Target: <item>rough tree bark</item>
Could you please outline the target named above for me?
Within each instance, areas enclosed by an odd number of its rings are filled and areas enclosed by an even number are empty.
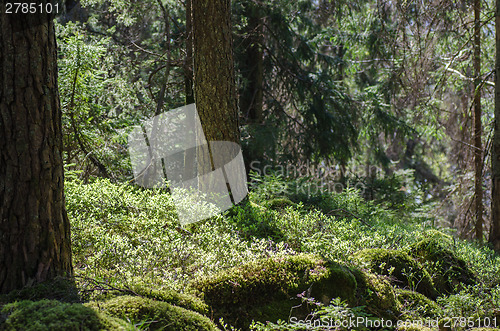
[[[226,141],[240,144],[240,134],[238,122],[237,100],[236,95],[232,46],[232,33],[230,15],[230,0],[192,0],[194,61],[194,88],[196,105],[205,137],[208,142],[217,141]],[[209,149],[202,146],[196,151],[198,162],[198,174],[206,174],[230,161],[232,157],[236,157],[234,146],[226,144],[219,148],[215,156],[212,144]],[[212,185],[204,182],[199,185],[208,187]]]
[[[495,25],[496,35],[496,54],[495,77],[495,113],[494,134],[493,138],[491,163],[492,171],[492,197],[491,202],[492,206],[492,224],[489,238],[489,242],[493,244],[495,250],[500,251],[500,0],[496,0],[496,21]]]
[[[50,279],[57,276],[68,276],[72,274],[70,234],[70,226],[65,209],[63,186],[62,140],[61,113],[57,82],[57,65],[55,33],[52,20],[46,15],[27,14],[23,15],[5,14],[5,4],[0,4],[0,85],[0,293],[4,293]]]
[[[237,102],[235,85],[230,12],[230,0],[192,0],[194,43],[194,77],[195,97],[197,108],[204,131],[207,140],[229,141],[239,143],[240,136],[237,113]]]

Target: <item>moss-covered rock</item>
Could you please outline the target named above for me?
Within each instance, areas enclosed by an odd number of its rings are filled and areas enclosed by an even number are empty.
[[[206,314],[208,311],[208,306],[199,298],[193,295],[186,294],[178,292],[168,288],[156,289],[146,285],[135,284],[131,286],[131,290],[137,294],[141,296],[168,303],[197,312],[201,314]]]
[[[326,304],[333,298],[339,297],[350,302],[354,300],[357,286],[355,278],[348,268],[337,264],[327,262],[317,256],[305,254],[259,260],[197,280],[191,284],[192,290],[202,296],[217,318],[223,317],[225,321],[242,328],[247,328],[252,320],[275,322],[279,319],[287,319],[290,314],[291,308],[301,304],[301,300],[298,295],[313,297]],[[308,313],[307,307],[302,307],[306,310],[295,309],[293,313],[299,315]]]
[[[424,264],[431,274],[437,291],[441,294],[452,294],[457,292],[464,288],[464,285],[474,285],[477,281],[476,276],[469,268],[464,260],[460,258],[449,248],[452,244],[452,238],[437,231],[433,231],[432,235],[411,246],[410,254],[413,256],[423,264]]]
[[[368,311],[373,315],[394,320],[399,315],[400,305],[396,298],[395,292],[393,286],[383,277],[363,270],[351,269],[352,272],[355,277],[358,286],[357,289],[355,306],[365,306]]]
[[[398,289],[396,292],[396,297],[401,305],[402,314],[399,319],[417,319],[421,317],[432,318],[436,316],[439,312],[440,308],[436,303],[420,293],[406,290],[402,290]]]
[[[218,330],[214,323],[208,318],[196,312],[172,305],[168,303],[151,299],[134,296],[119,296],[103,302],[93,302],[86,304],[87,306],[118,318],[130,320],[134,324],[141,323],[152,330],[161,329],[161,330],[182,331]]]
[[[76,286],[73,279],[58,277],[52,280],[25,287],[19,290],[15,290],[5,295],[0,295],[0,303],[7,303],[16,301],[27,300],[34,301],[46,299],[56,300],[66,302],[79,302],[80,300]]]
[[[421,264],[416,260],[403,251],[386,249],[366,249],[356,253],[355,257],[361,264],[377,274],[388,276],[394,284],[402,288],[409,288],[421,293],[430,298],[435,299],[437,295],[436,289],[434,287],[433,282],[429,274]]]
[[[128,323],[120,319],[114,318],[78,303],[69,304],[54,300],[46,300],[34,301],[24,300],[13,303],[10,303],[3,306],[0,311],[0,329],[5,330],[31,330],[35,331],[52,330],[111,330],[124,329]]]
[[[281,210],[286,208],[287,207],[292,206],[296,206],[296,204],[289,199],[287,198],[273,198],[275,199],[268,200],[265,204],[266,207],[273,210]]]

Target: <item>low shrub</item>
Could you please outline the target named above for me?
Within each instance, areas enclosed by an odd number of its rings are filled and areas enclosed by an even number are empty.
[[[52,280],[25,287],[19,290],[15,290],[5,295],[0,295],[0,303],[7,303],[17,301],[26,300],[35,301],[43,299],[60,300],[58,301],[74,303],[81,301],[73,279],[58,277]]]

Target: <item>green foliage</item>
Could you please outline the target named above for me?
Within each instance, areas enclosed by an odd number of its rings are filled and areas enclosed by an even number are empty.
[[[147,326],[150,330],[192,331],[197,330],[218,330],[216,326],[206,317],[192,311],[163,302],[150,299],[132,296],[119,296],[103,302],[90,302],[87,306],[110,315],[126,320],[135,325]]]
[[[106,100],[110,90],[124,98],[124,94],[128,93],[125,88],[119,88],[115,78],[110,78],[105,63],[105,56],[109,56],[108,52],[109,38],[93,38],[87,35],[81,26],[71,23],[64,25],[56,24],[59,49],[59,59],[58,64],[59,72],[58,79],[63,116],[62,121],[65,158],[68,170],[85,170],[83,175],[87,178],[91,169],[96,169],[101,176],[122,175],[130,171],[129,161],[125,156],[124,145],[126,141],[121,129],[128,125],[134,124],[133,120],[114,115],[111,106]]]
[[[481,316],[494,314],[498,300],[497,285],[499,260],[487,247],[480,248],[435,230],[428,224],[412,221],[410,217],[401,219],[398,213],[373,201],[366,202],[355,189],[334,194],[311,195],[306,202],[295,203],[295,193],[275,194],[272,190],[254,189],[247,202],[234,207],[223,215],[179,230],[174,207],[169,194],[161,190],[147,190],[124,184],[114,184],[107,180],[98,179],[89,184],[74,180],[67,182],[67,208],[73,228],[72,232],[76,280],[84,299],[104,299],[125,293],[160,301],[202,313],[224,318],[226,323],[247,328],[253,320],[263,322],[254,326],[271,329],[298,329],[288,319],[292,306],[301,306],[292,310],[294,316],[311,316],[322,307],[333,311],[343,305],[329,306],[330,299],[341,297],[352,309],[359,307],[355,314],[367,314],[374,318],[396,318],[400,316],[427,316],[424,307],[430,303],[419,296],[398,290],[395,285],[406,286],[398,282],[392,284],[388,279],[357,268],[360,252],[389,252],[388,257],[374,266],[374,270],[384,264],[381,273],[394,277],[396,267],[391,274],[388,261],[395,264],[403,257],[401,279],[411,288],[415,288],[425,269],[429,270],[433,283],[439,280],[438,274],[431,263],[415,254],[424,268],[417,268],[405,252],[414,252],[415,247],[435,247],[421,244],[435,241],[454,254],[441,258],[451,261],[463,260],[471,271],[478,274],[485,268],[485,278],[477,277],[477,287],[463,286],[461,292],[449,296],[441,292],[436,313]],[[266,207],[274,198],[291,200],[294,204],[275,210]],[[186,293],[189,284],[203,295],[203,301]],[[148,318],[136,322],[148,326]],[[406,272],[405,265],[412,265],[412,272]],[[458,310],[467,301],[469,308]],[[269,185],[263,177],[262,186]],[[373,260],[381,257],[374,253]],[[282,179],[275,179],[281,186]]]
[[[238,229],[230,222],[226,222],[221,216],[187,227],[188,232],[180,230],[176,212],[170,194],[160,190],[145,190],[128,184],[113,184],[108,180],[96,179],[92,184],[84,184],[79,181],[71,181],[66,183],[66,194],[67,210],[72,226],[72,249],[78,286],[84,289],[85,296],[89,299],[112,292],[117,292],[113,288],[133,288],[133,284],[148,288],[182,290],[190,279],[261,257],[280,255],[289,251],[283,244],[271,244],[265,239],[253,239],[250,243],[238,235]],[[94,292],[96,285],[92,279],[100,282]]]
[[[334,298],[328,305],[324,305],[314,302],[319,306],[317,310],[308,315],[306,319],[298,320],[294,320],[295,323],[288,323],[282,320],[275,323],[268,321],[265,323],[254,321],[250,327],[250,330],[258,331],[281,330],[304,330],[304,328],[311,329],[322,330],[327,328],[327,325],[350,325],[350,321],[357,320],[357,318],[372,320],[376,319],[370,314],[365,312],[365,307],[361,306],[353,307],[349,307],[347,303],[339,298]],[[345,330],[351,329],[358,330],[368,330],[360,323],[359,327],[351,328],[353,327],[345,328],[341,327],[336,329]]]
[[[241,74],[241,94],[245,97],[252,99],[253,90],[249,85],[252,79],[247,73],[253,69],[252,47],[258,46],[265,51],[262,58],[263,66],[262,85],[255,88],[263,90],[264,98],[262,107],[264,123],[253,123],[251,118],[244,113],[245,125],[242,131],[242,144],[244,150],[260,149],[259,156],[268,156],[258,161],[299,160],[333,158],[340,161],[347,161],[357,145],[357,126],[358,110],[347,90],[339,80],[341,58],[332,52],[324,51],[324,46],[330,42],[321,34],[322,26],[315,19],[317,8],[311,1],[233,1],[234,25],[238,32],[235,42],[235,58],[237,72]],[[251,25],[265,20],[266,39],[258,36],[259,31]],[[291,11],[302,13],[294,18],[290,16]],[[250,38],[255,38],[253,45],[247,43]]]
[[[500,311],[498,307],[500,307],[500,289],[497,285],[493,288],[485,288],[479,285],[470,286],[455,294],[438,298],[437,302],[442,308],[442,317],[457,316],[461,316],[469,318],[477,322],[478,318],[492,321],[491,326],[494,327],[494,319],[498,320],[500,317]]]
[[[58,301],[44,299],[39,301],[20,301],[4,305],[0,311],[0,324],[3,330],[31,330],[35,331],[50,330],[103,330],[124,329],[127,323],[118,319],[112,318],[95,310],[80,304],[76,304],[62,303]]]

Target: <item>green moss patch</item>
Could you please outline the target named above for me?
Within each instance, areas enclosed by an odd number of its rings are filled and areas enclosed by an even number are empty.
[[[87,304],[90,307],[115,317],[128,320],[135,324],[140,324],[154,330],[159,329],[163,330],[180,331],[218,330],[214,323],[208,318],[196,312],[172,305],[168,303],[140,297],[132,296],[119,296],[103,302],[94,302]]]
[[[440,308],[436,303],[425,296],[417,292],[405,290],[396,290],[396,296],[401,305],[402,316],[400,318],[409,320],[421,318],[421,317],[432,318],[438,315]]]
[[[429,274],[421,264],[416,260],[403,251],[384,249],[366,249],[356,253],[355,258],[362,263],[362,265],[374,272],[381,275],[389,276],[394,284],[402,288],[409,288],[425,295],[430,298],[435,299],[437,295],[436,289],[434,287],[433,282]]]
[[[381,276],[370,273],[362,270],[352,269],[354,275],[358,285],[356,296],[356,306],[366,306],[367,311],[376,316],[395,320],[399,313],[400,307],[399,302],[397,301],[394,289],[387,279]]]
[[[201,314],[206,314],[208,311],[208,306],[199,298],[195,296],[178,292],[171,289],[166,288],[160,289],[154,289],[146,285],[132,285],[131,290],[141,296],[156,300],[165,302],[200,313]]]
[[[275,199],[268,200],[265,204],[266,207],[273,210],[282,210],[290,206],[296,206],[296,204],[289,199],[287,198],[273,198]]]
[[[279,319],[288,319],[292,307],[301,304],[301,299],[297,296],[312,297],[327,304],[332,298],[339,297],[350,302],[354,300],[357,286],[355,278],[348,268],[337,264],[329,263],[314,255],[301,254],[283,257],[259,260],[218,273],[210,277],[196,280],[191,286],[193,290],[201,295],[210,307],[217,318],[222,317],[228,322],[239,327],[247,328],[252,320],[275,322]],[[307,307],[302,307],[307,310],[297,309],[292,313],[302,315],[308,312]]]
[[[464,260],[457,257],[455,253],[447,247],[452,245],[451,238],[443,234],[440,236],[438,231],[433,231],[434,235],[424,239],[412,246],[410,254],[424,264],[431,274],[437,291],[442,294],[452,294],[457,292],[464,288],[464,285],[474,285],[477,281],[476,276],[469,268]]]
[[[0,311],[0,324],[2,330],[31,330],[35,331],[50,330],[110,330],[123,329],[127,323],[98,312],[81,304],[73,303],[64,303],[54,300],[46,300],[34,301],[24,300],[13,303],[10,303],[3,306]]]

